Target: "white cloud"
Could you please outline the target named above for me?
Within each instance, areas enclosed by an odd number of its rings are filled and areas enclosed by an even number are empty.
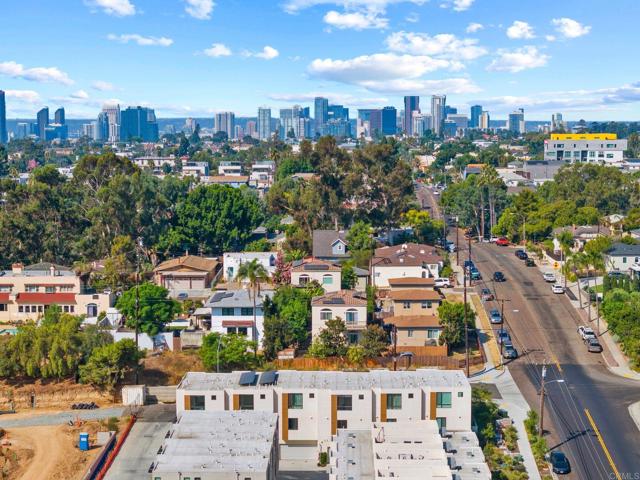
[[[471,60],[487,54],[487,50],[478,45],[478,40],[474,39],[461,39],[452,34],[438,34],[434,36],[430,36],[425,33],[418,33],[401,31],[389,35],[386,40],[387,47],[391,50],[396,52],[407,53],[414,55],[426,55],[440,58],[462,60]]]
[[[88,0],[86,3],[90,6],[99,8],[109,15],[120,16],[128,16],[135,15],[136,9],[134,5],[128,0]]]
[[[291,103],[298,103],[311,102],[318,96],[329,98],[332,103],[342,104],[346,105],[359,107],[372,106],[377,106],[388,103],[389,99],[385,97],[363,97],[360,95],[356,95],[341,93],[321,91],[314,91],[316,92],[276,94],[270,94],[269,98],[273,100]]]
[[[372,80],[361,82],[361,86],[375,92],[398,95],[417,94],[428,95],[437,92],[447,94],[461,94],[476,93],[482,90],[468,78],[449,78],[447,79],[400,79],[385,81]]]
[[[445,0],[441,3],[441,7],[446,8],[451,8],[456,11],[463,11],[467,10],[471,7],[475,0]]]
[[[496,57],[486,69],[490,71],[497,71],[515,73],[528,69],[541,67],[545,65],[550,57],[543,53],[533,46],[527,46],[513,50],[499,49]]]
[[[246,57],[252,57],[261,58],[267,60],[271,60],[279,56],[279,51],[273,47],[266,45],[261,52],[251,52],[246,50],[242,52],[242,55]]]
[[[556,41],[556,36],[552,35],[545,35],[545,39],[550,42],[552,42]]]
[[[185,7],[185,12],[194,18],[202,20],[206,20],[210,19],[215,4],[213,0],[185,0],[187,5]]]
[[[468,33],[475,33],[485,28],[483,24],[472,22],[467,26],[466,31]]]
[[[114,85],[108,82],[99,80],[92,83],[92,88],[99,91],[111,91],[115,89]]]
[[[89,94],[86,91],[82,90],[78,90],[70,95],[71,98],[79,99],[82,100],[87,99],[89,98]]]
[[[217,57],[229,56],[233,53],[228,47],[221,43],[214,43],[209,49],[205,49],[203,53],[207,56],[216,58]]]
[[[69,77],[68,74],[60,70],[56,67],[39,67],[25,68],[24,66],[13,61],[9,61],[7,62],[0,62],[0,75],[3,75],[15,78],[44,83],[48,82],[59,83],[65,85],[70,85],[74,83]]]
[[[565,17],[553,19],[551,23],[556,27],[556,31],[566,38],[576,38],[587,34],[591,31],[591,26],[587,26],[582,24],[575,20],[568,18]]]
[[[110,34],[106,37],[110,40],[125,44],[131,42],[133,42],[141,46],[157,46],[166,47],[171,46],[174,42],[172,38],[162,37],[144,36],[137,34],[122,34],[120,35]]]
[[[394,4],[409,3],[417,5],[422,5],[429,0],[286,0],[283,6],[284,10],[289,13],[297,13],[304,9],[320,5],[333,5],[353,9],[365,9],[371,11],[384,11],[388,5]],[[470,0],[461,0],[465,2]]]
[[[512,39],[531,39],[535,37],[534,31],[530,24],[527,23],[527,22],[516,20],[506,31],[507,36]]]
[[[5,90],[5,96],[10,99],[14,99],[20,102],[29,103],[36,103],[40,102],[40,95],[36,92],[32,90]]]
[[[332,10],[325,14],[324,19],[323,17],[324,22],[333,27],[340,29],[352,29],[356,30],[371,29],[384,29],[388,27],[388,19],[379,15],[377,12],[368,11],[358,12],[348,12],[342,13]]]
[[[420,16],[417,13],[413,12],[412,11],[405,19],[406,21],[410,23],[416,23],[420,20]]]

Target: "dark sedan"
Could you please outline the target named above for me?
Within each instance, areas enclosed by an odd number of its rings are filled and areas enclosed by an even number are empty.
[[[552,451],[549,456],[549,460],[552,466],[553,472],[557,474],[567,474],[571,472],[570,464],[566,456],[563,452],[557,451]]]
[[[504,282],[506,279],[503,273],[499,271],[495,271],[493,275],[493,280],[497,282]]]

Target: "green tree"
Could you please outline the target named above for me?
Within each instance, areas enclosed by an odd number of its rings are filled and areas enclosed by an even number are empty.
[[[355,264],[363,267],[368,265],[369,260],[373,254],[375,245],[375,241],[372,236],[372,228],[370,224],[362,221],[356,221],[351,227],[346,235],[346,239],[351,257]]]
[[[450,349],[460,345],[464,342],[465,318],[465,307],[464,303],[456,302],[443,301],[438,310],[439,322],[443,329],[439,338],[440,345],[445,344]],[[470,328],[474,328],[475,322],[475,313],[469,304],[467,304],[466,313],[467,324]]]
[[[356,286],[358,278],[357,278],[352,261],[348,261],[342,264],[341,277],[341,289],[351,290]]]
[[[204,365],[207,370],[214,371],[228,371],[236,369],[245,369],[254,368],[257,364],[257,356],[256,354],[257,346],[256,342],[248,340],[245,335],[229,334],[222,335],[219,333],[215,332],[207,335],[203,338],[203,342],[199,352]]]
[[[350,363],[359,367],[363,365],[366,355],[363,345],[353,344],[349,346],[347,352],[347,358]]]
[[[126,325],[130,328],[135,328],[137,324],[140,331],[149,335],[153,336],[162,330],[165,324],[171,322],[181,311],[180,304],[175,300],[168,298],[168,290],[164,288],[148,282],[144,282],[139,287],[134,286],[122,294],[116,302],[116,307],[124,316],[126,320]]]
[[[257,317],[257,298],[260,293],[260,289],[261,283],[269,282],[269,275],[265,267],[256,259],[251,260],[253,261],[242,263],[239,268],[236,276],[236,280],[241,281],[247,281],[251,290],[252,295],[251,295],[253,303],[253,324],[257,325],[256,319]]]
[[[80,367],[80,382],[107,388],[112,391],[118,382],[125,378],[126,374],[136,368],[140,359],[144,357],[143,352],[139,351],[132,339],[123,339],[118,342],[105,345],[97,348],[93,351],[86,364]]]
[[[367,358],[373,358],[381,356],[388,348],[389,344],[386,332],[378,325],[368,325],[362,334],[359,344],[363,349],[364,357]]]
[[[320,332],[308,352],[310,355],[322,358],[327,357],[344,357],[347,353],[349,344],[346,335],[346,326],[343,320],[337,317],[330,320],[326,321],[325,326]]]

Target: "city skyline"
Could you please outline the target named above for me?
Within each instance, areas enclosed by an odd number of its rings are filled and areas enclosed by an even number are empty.
[[[640,7],[629,0],[621,1],[625,15],[614,15],[596,6],[569,0],[559,6],[550,1],[524,2],[516,14],[507,1],[465,0],[377,0],[373,2],[332,0],[284,0],[278,3],[193,0],[68,0],[68,8],[26,0],[8,10],[0,44],[0,88],[7,92],[7,118],[31,117],[46,104],[53,109],[64,105],[68,118],[92,118],[106,101],[154,107],[159,117],[213,116],[216,112],[233,111],[239,116],[256,116],[258,107],[285,108],[297,103],[311,105],[316,95],[355,109],[393,105],[400,110],[405,95],[447,94],[451,104],[466,112],[475,104],[484,105],[494,118],[506,118],[515,108],[525,108],[528,118],[548,118],[554,111],[563,111],[568,119],[607,120],[635,120],[640,118],[638,67],[624,60],[633,55],[633,42],[624,40]],[[45,43],[39,36],[23,36],[25,30],[61,24],[65,35],[48,35]],[[613,50],[608,39],[613,35],[620,39]],[[611,68],[601,69],[604,59]]]

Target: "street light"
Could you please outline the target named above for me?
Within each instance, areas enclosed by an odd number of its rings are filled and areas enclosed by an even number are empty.
[[[540,403],[540,414],[539,427],[538,431],[540,436],[542,437],[544,433],[543,427],[544,415],[544,408],[545,386],[546,384],[557,383],[563,383],[566,381],[563,379],[558,379],[547,382],[545,382],[546,374],[546,363],[542,368],[541,392]]]

